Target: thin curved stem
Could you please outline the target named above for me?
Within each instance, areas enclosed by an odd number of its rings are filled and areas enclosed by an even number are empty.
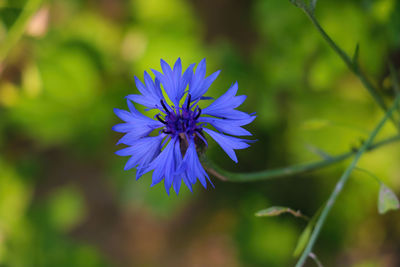
[[[368,79],[359,67],[357,60],[358,52],[358,46],[357,46],[354,59],[353,60],[337,45],[325,31],[314,16],[314,12],[306,5],[300,6],[300,7],[305,13],[309,18],[315,27],[331,48],[335,51],[348,67],[359,79],[364,86],[380,107],[386,114],[387,110],[387,107],[382,97],[378,92],[378,91],[372,83]],[[400,125],[391,115],[390,119],[398,130],[400,130]]]
[[[4,41],[0,45],[0,63],[4,61],[7,56],[10,49],[16,44],[23,34],[25,30],[27,24],[29,20],[32,16],[38,9],[42,1],[43,0],[29,0],[26,4],[23,10],[15,22],[10,29]]]
[[[376,181],[380,186],[383,183],[376,175],[366,169],[358,167],[356,167],[355,170],[361,172],[365,174],[369,177],[374,179],[374,181]]]
[[[222,169],[215,164],[211,161],[205,158],[202,159],[202,162],[207,171],[212,175],[222,180],[232,182],[253,182],[272,179],[301,174],[325,167],[344,160],[349,158],[357,153],[357,150],[355,150],[328,158],[323,160],[318,161],[304,164],[299,164],[287,167],[275,169],[256,172],[246,173],[233,173]],[[396,135],[375,143],[367,147],[367,151],[371,151],[376,149],[380,147],[400,140],[400,135]]]
[[[305,262],[307,258],[312,251],[314,245],[324,223],[338,196],[341,192],[350,175],[357,164],[362,155],[366,152],[379,132],[390,117],[396,108],[400,98],[398,97],[395,101],[393,105],[388,111],[383,118],[372,132],[368,139],[361,147],[356,154],[353,160],[349,166],[343,174],[337,183],[318,219],[306,247],[303,252],[296,265],[296,267],[301,267]]]

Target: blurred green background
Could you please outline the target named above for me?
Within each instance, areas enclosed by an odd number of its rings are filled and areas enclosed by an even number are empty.
[[[126,108],[125,95],[136,92],[133,76],[143,77],[143,70],[158,69],[160,57],[171,64],[180,56],[185,67],[206,57],[208,73],[223,70],[208,94],[219,97],[234,81],[239,81],[239,93],[249,96],[241,110],[258,113],[258,117],[248,128],[259,141],[248,149],[237,152],[239,163],[235,164],[213,143],[207,155],[228,170],[239,172],[281,167],[319,159],[309,147],[317,147],[332,154],[349,151],[360,143],[383,115],[361,84],[320,37],[304,14],[286,0],[44,0],[23,29],[24,33],[0,64],[0,266],[291,266],[296,261],[292,254],[305,222],[288,215],[271,218],[256,218],[254,212],[273,205],[289,206],[312,216],[327,198],[348,161],[304,175],[263,182],[236,184],[213,179],[216,188],[205,190],[197,184],[192,195],[186,187],[179,196],[166,194],[162,183],[150,189],[151,178],[148,174],[136,182],[134,171],[122,171],[126,159],[114,155],[116,141],[122,136],[110,130],[119,120],[113,113],[113,107]],[[380,216],[377,211],[378,184],[363,173],[355,171],[331,213],[314,250],[325,266],[400,266],[400,213],[393,212]],[[319,0],[316,15],[329,34],[351,55],[359,41],[361,65],[389,103],[392,96],[387,65],[390,59],[399,70],[400,64],[400,0]],[[394,143],[364,156],[359,166],[370,170],[396,192],[400,194],[400,145]],[[36,0],[0,0],[0,47],[5,42],[25,6],[41,2]],[[391,124],[387,124],[379,138],[395,133]]]

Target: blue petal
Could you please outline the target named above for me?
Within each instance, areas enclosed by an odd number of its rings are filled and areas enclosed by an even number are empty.
[[[175,106],[179,106],[179,103],[183,96],[185,92],[185,88],[186,88],[193,75],[193,70],[194,64],[191,64],[182,75],[182,69],[181,60],[182,59],[178,58],[174,65],[173,71],[171,68],[165,61],[161,59],[161,66],[163,73],[155,70],[152,70],[157,79],[160,81],[163,86],[165,91],[170,99],[174,104]]]
[[[196,70],[195,74],[193,78],[195,83],[200,83],[203,78],[204,80],[204,78],[206,74],[206,60],[205,58],[201,60],[196,69]]]
[[[164,185],[167,193],[169,196],[169,191],[172,185],[177,195],[178,195],[182,179],[182,176],[176,173],[176,170],[178,166],[181,162],[182,161],[182,157],[180,149],[180,143],[178,138],[174,139],[176,140],[170,141],[174,143],[173,150],[172,162],[170,170],[171,170],[171,175],[166,175],[164,181]]]
[[[182,59],[178,58],[174,65],[173,72],[174,77],[173,75],[174,84],[175,88],[179,88],[179,81],[182,71],[182,67],[181,60]]]
[[[181,163],[182,161],[182,156],[180,146],[180,142],[178,141],[176,142],[175,143],[174,152],[175,166],[175,170],[176,170]],[[175,171],[173,180],[173,187],[177,195],[179,194],[179,192],[182,180],[182,176],[181,174],[177,174],[176,171]]]
[[[205,79],[204,80],[201,87],[203,89],[200,92],[201,95],[204,95],[207,91],[208,89],[215,80],[219,75],[220,74],[220,70],[217,71],[213,73]]]
[[[154,129],[147,126],[141,127],[140,127],[136,124],[125,126],[127,123],[123,124],[121,124],[113,126],[113,130],[119,132],[126,132],[126,133],[117,143],[117,145],[120,144],[132,145],[135,141],[143,137],[145,137],[149,135],[153,130]],[[126,129],[128,130],[123,130]]]
[[[128,170],[137,166],[139,170],[147,167],[150,162],[160,153],[161,147],[161,142],[163,138],[160,136],[155,137],[146,137],[139,139],[134,142],[128,147],[120,150],[116,152],[117,155],[124,156],[131,156],[127,162],[124,169]],[[139,178],[142,173],[136,176]]]
[[[209,129],[205,128],[202,129],[211,136],[220,146],[227,154],[231,159],[237,163],[238,162],[234,149],[243,149],[249,147],[248,142],[254,142],[252,141],[233,137],[218,133]]]
[[[246,125],[252,122],[255,118],[255,116],[249,116],[249,118],[237,120],[225,119],[221,119],[210,117],[200,117],[198,121],[203,122],[209,123],[219,131],[228,134],[240,136],[251,136],[252,134],[248,131],[240,126]]]
[[[149,88],[149,92],[153,98],[157,101],[158,101],[161,99],[163,99],[163,97],[159,81],[156,78],[154,83],[150,75],[145,71],[144,73],[144,77],[145,83],[147,88]]]
[[[176,143],[180,143],[177,138],[173,138],[166,146],[162,152],[150,163],[146,171],[154,170],[152,178],[152,186],[160,182],[164,179],[164,183],[166,191],[169,196],[169,190],[174,180],[174,177],[176,173],[176,163],[175,154]]]
[[[187,176],[185,172],[184,172],[182,173],[181,173],[183,180],[185,184],[189,189],[192,193],[193,192],[192,185],[192,184]]]
[[[115,114],[121,118],[123,120],[127,122],[145,122],[151,124],[151,125],[156,124],[160,125],[160,122],[145,116],[139,112],[129,100],[127,100],[127,104],[130,112],[123,110],[122,110],[115,108],[114,110]]]
[[[115,114],[126,122],[124,123],[117,124],[112,127],[112,130],[117,132],[126,133],[126,135],[119,140],[117,144],[122,144],[130,145],[140,138],[147,136],[155,129],[165,126],[160,122],[152,119],[145,116],[136,110],[132,103],[128,100],[128,107],[129,105],[130,112],[124,110],[118,109],[114,109]]]
[[[125,110],[117,109],[119,108],[114,108],[114,113],[122,120],[126,122],[133,121],[134,119],[134,118],[131,113]]]
[[[140,121],[136,122],[121,123],[113,126],[112,129],[114,131],[123,133],[132,132],[139,132],[136,134],[140,135],[145,132],[151,132],[155,127],[154,128],[149,126],[144,122]]]
[[[134,94],[129,94],[131,95],[127,95],[126,98],[138,104],[140,104],[147,107],[151,109],[157,108],[158,105],[160,105],[160,100],[156,101],[158,102],[152,101],[154,100],[150,98],[142,95]]]
[[[160,62],[163,73],[165,74],[167,78],[171,78],[171,81],[173,81],[173,72],[171,68],[168,64],[167,62],[162,59],[161,58]],[[179,60],[178,58],[177,62]]]
[[[178,168],[178,173],[183,171],[186,175],[188,179],[191,184],[195,184],[196,180],[198,179],[205,189],[206,187],[207,189],[207,185],[206,178],[207,178],[213,187],[215,187],[214,186],[208,176],[201,164],[199,159],[197,153],[194,141],[195,140],[191,139],[189,141],[189,146],[186,152],[182,162]]]
[[[145,95],[149,94],[149,92],[145,85],[143,84],[137,76],[134,76],[135,82],[137,88],[141,94]]]
[[[218,71],[205,78],[206,70],[206,61],[204,58],[199,64],[197,67],[195,72],[189,84],[189,93],[191,94],[192,100],[196,100],[202,97],[207,91],[210,86],[214,81],[217,77],[219,75],[220,71]]]
[[[158,121],[145,116],[135,109],[134,105],[129,101],[127,101],[130,112],[123,110],[115,108],[114,111],[116,115],[120,118],[126,122],[124,123],[118,124],[112,127],[112,130],[123,133],[130,132],[137,132],[137,136],[140,137],[148,135],[144,133],[149,133],[153,130],[164,126],[161,122]]]
[[[155,84],[150,76],[145,70],[144,75],[145,84],[144,84],[140,81],[138,77],[135,76],[135,80],[136,86],[141,94],[142,95],[128,95],[127,98],[137,103],[145,106],[152,109],[157,107],[160,103],[160,100],[163,99],[162,93],[159,82],[156,80]]]
[[[180,78],[180,83],[179,85],[180,89],[180,93],[181,95],[179,100],[181,99],[185,92],[185,90],[191,80],[193,76],[193,69],[195,65],[196,64],[191,64],[186,70],[183,74],[181,80]]]
[[[212,116],[220,117],[221,118],[232,119],[243,120],[248,119],[252,116],[249,114],[238,110],[232,109],[223,109],[216,111],[212,112],[213,115]],[[212,114],[208,114],[209,112],[205,113],[202,114],[210,115]]]
[[[171,90],[173,90],[173,85],[170,81],[170,80],[166,78],[164,74],[156,70],[152,69],[153,74],[155,75],[156,79],[160,81],[164,88],[164,89],[169,97],[170,97],[170,93],[172,96],[173,94]]]
[[[248,114],[234,109],[241,105],[245,101],[246,97],[245,95],[239,96],[235,96],[237,92],[238,88],[237,82],[231,86],[226,93],[221,96],[212,103],[201,112],[204,114],[222,118],[233,119],[247,119],[251,116]]]

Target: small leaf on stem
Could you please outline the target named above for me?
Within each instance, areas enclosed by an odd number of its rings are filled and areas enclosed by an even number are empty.
[[[391,210],[396,210],[400,208],[399,200],[392,190],[382,183],[381,183],[378,200],[378,210],[380,214],[383,214]]]
[[[293,253],[294,258],[295,257],[298,257],[302,252],[306,246],[310,238],[315,222],[315,220],[311,221],[310,221],[306,228],[303,231],[299,238],[295,249]]]
[[[255,216],[260,217],[267,217],[278,216],[282,214],[283,213],[289,213],[296,217],[302,218],[306,220],[308,220],[308,217],[302,214],[299,210],[297,211],[294,210],[287,207],[275,206],[272,207],[258,211],[255,215]]]
[[[298,257],[304,250],[311,236],[313,230],[318,218],[320,215],[322,211],[322,210],[326,203],[323,204],[313,216],[309,222],[306,227],[301,234],[299,238],[295,249],[293,253],[294,258],[295,257]]]
[[[357,43],[353,56],[352,61],[354,70],[355,69],[357,69],[359,65],[358,66],[359,56],[359,43]]]

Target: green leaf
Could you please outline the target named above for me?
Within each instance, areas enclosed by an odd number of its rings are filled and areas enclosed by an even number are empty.
[[[398,210],[400,207],[399,201],[398,199],[392,190],[382,183],[380,187],[378,202],[378,210],[380,214],[383,214],[391,210]]]
[[[312,231],[316,223],[319,216],[320,215],[325,204],[323,205],[322,205],[314,215],[305,228],[299,238],[293,254],[294,257],[297,257],[302,253],[306,246],[309,240],[312,233]]]
[[[357,43],[353,56],[352,60],[353,66],[356,70],[358,68],[359,54],[359,43]]]
[[[308,220],[308,217],[304,215],[299,211],[296,211],[287,207],[275,206],[272,207],[258,211],[255,215],[255,216],[260,217],[267,217],[278,216],[282,214],[283,213],[289,213],[296,217],[302,218]]]
[[[310,238],[315,222],[314,220],[314,223],[309,223],[302,233],[299,238],[295,249],[293,253],[293,255],[294,257],[298,257],[304,249]]]

